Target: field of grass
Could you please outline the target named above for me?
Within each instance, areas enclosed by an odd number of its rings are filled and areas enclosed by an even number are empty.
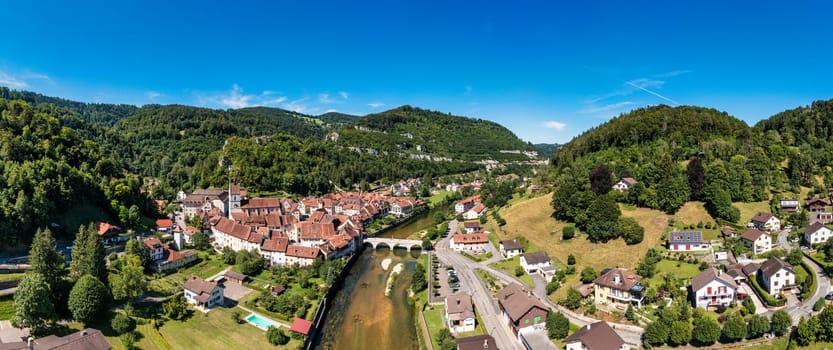
[[[436,194],[429,197],[425,199],[428,204],[433,207],[436,204],[441,202],[446,198],[452,194],[454,193],[452,192],[443,190]]]
[[[607,243],[591,243],[584,234],[578,233],[576,237],[568,241],[561,241],[561,230],[566,224],[552,218],[551,196],[542,196],[517,203],[510,207],[502,209],[499,214],[508,222],[504,227],[500,228],[491,221],[487,225],[501,240],[523,235],[534,245],[547,252],[552,259],[565,263],[568,255],[573,254],[577,261],[576,270],[580,271],[588,265],[598,271],[605,268],[619,266],[633,269],[649,248],[657,245],[668,222],[668,216],[660,211],[641,208],[621,211],[623,216],[635,219],[645,230],[643,243],[628,246],[621,238]],[[577,275],[566,280],[566,286],[570,288],[579,284]],[[569,288],[561,288],[553,295],[557,298],[564,296]]]
[[[432,308],[427,309],[423,312],[427,327],[430,334],[430,338],[434,349],[440,349],[439,345],[436,340],[440,330],[444,327],[442,316],[444,312],[444,307],[442,306],[434,305],[432,310]]]
[[[510,275],[514,275],[515,268],[520,266],[519,255],[511,259],[500,261],[502,262],[493,263],[488,266],[505,272]],[[525,273],[518,277],[522,281],[528,286],[534,288],[534,283],[531,276]]]
[[[689,225],[701,223],[715,223],[715,220],[708,213],[705,209],[703,202],[688,202],[675,214],[676,224],[681,230],[682,225]],[[703,238],[709,240],[715,240],[720,238],[720,234],[719,229],[715,228],[710,229],[700,228],[695,229],[703,232]]]
[[[737,223],[744,225],[750,221],[753,216],[759,212],[770,212],[770,206],[768,201],[763,201],[759,202],[749,202],[751,203],[737,202],[732,204],[740,210],[740,221]]]
[[[644,281],[652,286],[662,285],[664,276],[667,275],[673,276],[677,279],[682,279],[689,280],[700,273],[699,264],[691,264],[680,261],[664,259],[658,263],[655,275],[651,278],[646,278]]]
[[[158,331],[174,349],[224,349],[257,348],[276,348],[268,343],[264,331],[249,324],[236,324],[231,317],[232,309],[218,308],[206,314],[196,312],[190,319],[183,322],[179,321],[167,321]],[[294,340],[281,348],[288,349],[297,347],[300,341]]]
[[[25,274],[26,273],[9,273],[7,274],[0,274],[0,282],[4,282],[9,281],[18,280],[22,279]]]
[[[8,295],[0,296],[0,320],[10,320],[15,315],[15,311],[13,303],[13,294]]]

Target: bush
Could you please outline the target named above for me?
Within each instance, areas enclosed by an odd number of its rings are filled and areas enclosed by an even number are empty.
[[[133,330],[135,326],[135,324],[132,319],[125,315],[118,312],[111,321],[111,328],[118,334],[123,334],[129,332]]]
[[[560,283],[556,280],[554,278],[554,280],[548,283],[546,289],[547,290],[547,294],[551,294],[555,292],[560,286]]]
[[[243,324],[242,313],[239,309],[236,309],[231,313],[231,317],[234,322],[238,324]]]
[[[598,273],[591,267],[590,268],[589,266],[584,268],[581,272],[581,279],[582,283],[590,283],[598,277]]]
[[[573,226],[565,226],[562,230],[562,239],[565,240],[569,240],[575,237],[575,227]]]
[[[823,298],[819,298],[813,305],[813,311],[817,311],[816,312],[820,311],[825,307],[826,303],[825,299]]]
[[[119,338],[125,349],[134,349],[135,347],[136,336],[133,332],[129,332],[123,334],[119,336]]]
[[[574,255],[573,254],[569,254],[567,258],[567,263],[570,267],[571,266],[576,264],[576,259]]]
[[[524,269],[520,266],[516,266],[514,270],[514,275],[517,277],[519,277],[523,275],[524,273]]]
[[[283,330],[273,326],[270,326],[266,333],[267,340],[273,345],[284,345],[288,343],[290,339]]]

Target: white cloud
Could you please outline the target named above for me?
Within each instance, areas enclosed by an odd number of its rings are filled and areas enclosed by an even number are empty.
[[[556,121],[547,121],[544,123],[544,127],[557,130],[560,131],[565,129],[567,125],[564,123]]]
[[[13,88],[25,88],[29,85],[24,81],[16,77],[4,72],[0,72],[0,85],[4,85]]]
[[[368,103],[368,106],[375,109],[378,108],[385,106],[385,103],[381,102],[371,102],[373,103]]]
[[[236,83],[232,85],[232,89],[221,93],[207,94],[195,94],[198,100],[200,105],[203,105],[236,109],[257,106],[264,106],[271,107],[278,106],[289,99],[273,91],[265,90],[258,94],[246,94],[243,88]],[[148,92],[148,97],[152,99],[164,95],[154,95],[155,91]]]
[[[335,109],[328,109],[324,112],[327,113],[339,112]]]
[[[302,98],[300,99],[291,101],[287,103],[282,105],[282,108],[293,111],[297,113],[303,113],[308,110],[308,106],[305,104],[300,103],[303,102],[307,100],[307,98]]]
[[[322,93],[318,95],[318,99],[320,103],[327,104],[335,103],[337,101],[330,97],[329,93]]]
[[[251,95],[243,95],[243,89],[238,86],[237,84],[233,84],[232,89],[226,97],[222,99],[222,103],[227,106],[235,109],[248,107],[250,106],[249,101],[255,96]]]
[[[579,111],[580,113],[587,114],[592,114],[597,113],[608,112],[618,110],[624,107],[629,106],[635,103],[631,101],[623,101],[621,102],[611,103],[606,105],[600,106],[595,105],[595,103],[590,103],[584,108]]]
[[[349,99],[349,95],[348,93],[344,91],[340,91],[339,94],[344,100],[348,100]]]
[[[153,100],[161,96],[162,96],[162,94],[158,92],[154,91],[149,91],[146,93],[146,97],[150,100]]]

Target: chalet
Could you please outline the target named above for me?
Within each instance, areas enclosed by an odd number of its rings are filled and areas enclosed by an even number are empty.
[[[472,233],[480,231],[480,223],[476,221],[467,221],[463,223],[466,233]]]
[[[521,256],[520,261],[520,266],[529,274],[535,273],[541,268],[545,266],[552,266],[552,262],[550,258],[546,252],[540,251],[539,252],[527,253]]]
[[[627,191],[638,183],[634,178],[630,177],[624,177],[621,179],[612,186],[612,188],[621,192]]]
[[[445,299],[445,320],[450,331],[454,333],[467,332],[475,330],[476,326],[476,318],[472,302],[471,295],[464,293],[458,293],[447,296]]]
[[[523,254],[523,249],[522,245],[518,239],[514,239],[510,240],[505,240],[501,241],[499,247],[500,251],[504,258],[509,259],[519,255]]]
[[[491,335],[485,334],[481,335],[459,338],[456,339],[457,346],[456,350],[498,350],[497,345],[495,339]]]
[[[784,199],[779,201],[779,210],[783,213],[794,213],[798,211],[800,207],[799,202],[797,199]]]
[[[175,226],[172,220],[168,219],[159,219],[157,220],[156,221],[156,231],[162,233],[172,233],[173,230]]]
[[[463,234],[457,233],[452,235],[450,242],[451,248],[456,251],[483,252],[486,248],[486,246],[489,242],[487,235],[481,232],[477,232],[479,233]]]
[[[644,292],[645,288],[640,284],[642,277],[622,268],[605,269],[600,276],[594,280],[594,288],[595,302],[599,304],[605,305],[609,304],[621,309],[625,310],[629,304],[637,308],[641,307],[644,296]]]
[[[770,232],[774,232],[780,229],[780,219],[769,213],[759,212],[751,219],[750,224],[758,230]]]
[[[755,255],[765,253],[771,250],[772,246],[771,238],[769,234],[760,230],[754,228],[750,228],[745,231],[741,236],[741,240],[747,248],[751,249]]]
[[[757,275],[762,287],[767,290],[769,294],[774,295],[782,293],[789,293],[796,287],[795,280],[795,272],[790,264],[778,258],[770,257],[761,266]]]
[[[611,328],[609,324],[604,321],[598,321],[584,326],[564,340],[565,350],[624,350],[629,348],[621,337]]]
[[[99,237],[106,243],[121,232],[122,232],[122,228],[118,226],[105,222],[96,222],[95,227],[97,231]]]
[[[814,198],[816,199],[812,199],[807,203],[809,212],[825,212],[829,209],[830,205],[830,204],[827,199],[819,198]]]
[[[212,307],[224,304],[224,289],[223,285],[216,282],[212,282],[206,281],[192,275],[192,277],[184,283],[184,294],[186,301],[199,307],[212,308]]]
[[[732,238],[736,236],[737,235],[737,231],[733,227],[727,226],[723,226],[720,231],[723,237],[726,238]]]
[[[671,251],[701,251],[710,249],[710,244],[703,239],[703,235],[701,231],[675,231],[670,233],[667,242],[667,248]]]
[[[475,207],[477,205],[481,203],[480,195],[470,197],[466,198],[455,204],[455,214],[459,215],[464,213]]]
[[[501,311],[510,326],[516,335],[522,330],[531,327],[536,329],[545,327],[546,320],[549,309],[540,299],[532,295],[530,290],[516,283],[512,283],[500,290],[496,296]]]
[[[810,212],[809,215],[809,224],[812,224],[817,222],[823,224],[827,224],[833,222],[833,213],[827,212]]]
[[[733,277],[714,268],[708,268],[696,276],[691,280],[691,288],[690,295],[693,306],[707,309],[710,307],[727,307],[733,304],[736,299],[736,291],[739,287]]]
[[[815,222],[805,229],[804,239],[808,246],[825,243],[833,236],[833,229],[826,226],[820,222]]]
[[[485,214],[488,209],[484,204],[478,204],[478,205],[474,207],[463,213],[463,218],[467,220],[472,220],[477,219],[481,217]]]

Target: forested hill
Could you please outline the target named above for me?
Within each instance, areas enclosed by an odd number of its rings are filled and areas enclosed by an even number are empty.
[[[788,146],[807,147],[806,151],[829,149],[833,143],[833,99],[825,101],[815,101],[809,106],[785,111],[777,114],[756,124],[755,129],[767,135],[768,138],[781,141]],[[831,164],[831,152],[828,151],[818,155],[822,158],[816,158],[820,164]]]
[[[676,159],[686,158],[698,152],[699,146],[716,139],[730,140],[737,137],[748,138],[751,130],[744,122],[718,110],[706,108],[689,106],[672,107],[660,105],[635,110],[612,119],[605,123],[586,131],[558,149],[553,158],[556,163],[580,157],[594,152],[627,148],[633,146],[650,144],[661,141],[669,147]]]
[[[125,104],[108,104],[88,103],[78,102],[56,97],[45,96],[34,92],[11,90],[7,87],[0,86],[0,98],[8,100],[22,100],[27,102],[31,105],[49,104],[72,111],[88,121],[98,124],[110,126],[120,119],[136,113],[139,107]]]
[[[387,111],[363,117],[352,126],[339,131],[338,145],[375,150],[381,152],[412,154],[424,154],[468,161],[474,161],[486,159],[503,160],[528,160],[525,155],[499,152],[515,150],[528,151],[534,150],[532,145],[524,142],[509,130],[499,124],[489,121],[451,115],[408,106],[404,106]]]

